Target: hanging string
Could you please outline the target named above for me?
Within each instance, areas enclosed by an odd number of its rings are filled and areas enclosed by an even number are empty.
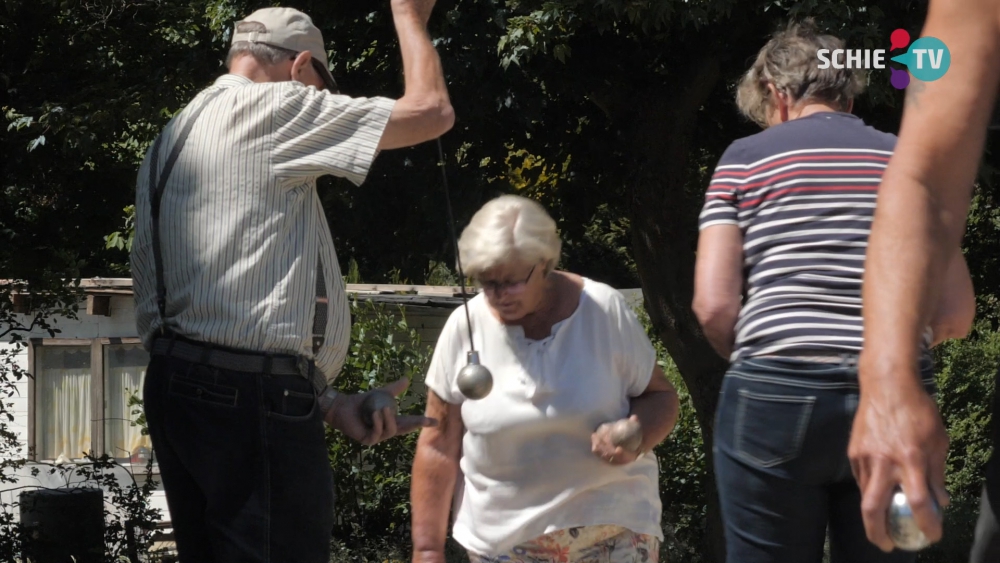
[[[454,219],[451,205],[451,201],[445,168],[445,160],[441,140],[438,136],[437,143],[439,158],[438,166],[440,167],[442,174],[442,178],[446,199],[446,205],[449,229],[455,253],[462,294],[463,304],[465,311],[471,351],[475,351],[471,326],[471,322],[468,305],[467,294],[465,286],[465,276],[462,267]]]

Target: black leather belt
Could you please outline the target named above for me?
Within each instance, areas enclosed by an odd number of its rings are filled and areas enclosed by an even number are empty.
[[[172,357],[195,363],[203,364],[222,369],[260,374],[289,375],[303,375],[298,357],[284,354],[271,354],[248,352],[237,352],[218,348],[205,344],[196,344],[176,339],[166,338],[158,338],[153,343],[152,354]]]

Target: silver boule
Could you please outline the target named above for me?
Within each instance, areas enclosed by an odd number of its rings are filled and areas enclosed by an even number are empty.
[[[487,368],[479,363],[478,353],[471,350],[468,354],[468,364],[459,371],[456,381],[460,391],[464,396],[472,400],[478,400],[484,398],[491,392],[493,385],[493,376]]]
[[[918,551],[929,546],[931,543],[919,528],[914,517],[912,509],[904,492],[897,486],[893,493],[888,513],[888,533],[898,549],[909,551]],[[932,505],[936,517],[940,520],[942,516],[940,507],[932,493],[931,497]]]
[[[608,425],[609,437],[613,445],[622,447],[624,450],[633,452],[638,451],[642,441],[642,430],[641,426],[638,422],[627,418],[604,424]]]
[[[390,393],[381,389],[370,391],[362,402],[361,407],[361,412],[367,426],[374,427],[374,413],[388,407],[392,409],[393,414],[397,414],[397,402],[394,396]]]

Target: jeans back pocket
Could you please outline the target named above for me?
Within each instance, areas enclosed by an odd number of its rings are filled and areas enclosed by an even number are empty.
[[[738,456],[748,463],[765,468],[772,467],[795,459],[800,453],[811,416],[816,396],[780,395],[757,393],[744,389],[738,389],[738,395],[735,428],[735,449]]]

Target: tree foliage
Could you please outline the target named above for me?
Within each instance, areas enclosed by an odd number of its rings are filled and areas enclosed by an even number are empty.
[[[328,429],[327,436],[337,489],[337,518],[336,535],[349,545],[354,539],[388,535],[404,542],[408,533],[410,468],[418,434],[407,434],[374,448],[365,447],[351,440],[341,433]],[[394,311],[386,307],[351,299],[352,319],[351,349],[336,383],[339,388],[362,392],[381,387],[400,378],[407,378],[417,390],[410,389],[401,400],[399,412],[403,414],[423,414],[424,398],[418,390],[430,359],[429,345],[421,343],[416,331],[408,326],[400,311]]]

